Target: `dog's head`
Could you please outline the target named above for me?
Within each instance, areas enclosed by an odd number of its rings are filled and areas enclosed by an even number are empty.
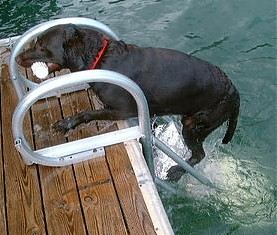
[[[102,35],[96,32],[91,30],[78,28],[77,26],[70,24],[64,25],[55,26],[51,28],[46,31],[35,40],[30,48],[24,51],[17,56],[16,60],[18,64],[24,67],[30,67],[33,63],[38,62],[45,62],[49,68],[49,72],[57,71],[63,68],[68,68],[72,71],[76,71],[86,69],[87,63],[87,56],[93,57],[94,51],[98,51],[98,48],[101,47],[101,39]]]

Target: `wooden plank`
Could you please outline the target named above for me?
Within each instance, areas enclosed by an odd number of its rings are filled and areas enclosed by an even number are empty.
[[[156,233],[149,215],[137,182],[130,162],[126,151],[123,144],[119,144],[104,148],[106,151],[106,155],[108,162],[109,166],[111,170],[114,182],[124,215],[126,219],[127,226],[130,234],[136,235],[139,234],[151,235]]]
[[[129,160],[133,167],[134,173],[137,177],[135,181],[138,179],[143,180],[143,184],[140,185],[140,189],[142,196],[139,198],[146,200],[142,203],[145,204],[143,210],[147,210],[151,219],[154,228],[150,227],[150,235],[154,229],[156,233],[161,235],[165,234],[167,235],[174,234],[165,211],[162,204],[155,186],[142,153],[140,149],[136,140],[132,140],[124,144],[124,148],[129,156],[128,156],[127,164],[129,164]],[[121,129],[130,127],[129,126],[126,121],[120,121],[115,123],[118,124],[112,128],[111,125],[112,121],[108,126],[109,131],[116,130],[118,125]],[[97,109],[103,108],[103,104],[90,89],[90,94]],[[137,223],[127,218],[127,225],[132,226],[128,223]],[[128,203],[122,206],[124,212],[124,208],[128,208]],[[122,199],[120,192],[119,194],[120,201]],[[134,228],[134,235],[137,232]],[[114,153],[111,149],[112,157]],[[149,222],[149,218],[147,215],[147,219]],[[109,166],[112,170],[114,169],[110,166]],[[117,182],[118,178],[114,180]],[[129,210],[125,213],[128,214]],[[108,152],[106,156],[109,156]],[[110,159],[112,160],[112,165],[114,160]],[[120,185],[120,179],[119,181],[119,187]],[[123,155],[126,156],[125,152]],[[147,228],[146,230],[148,235]]]
[[[5,193],[4,174],[4,165],[3,158],[2,139],[2,127],[1,122],[3,121],[0,121],[0,231],[2,231],[2,234],[5,235],[7,234],[6,225],[6,220],[5,197]],[[1,89],[2,85],[1,71],[0,73],[0,96],[0,103],[2,104],[1,99],[2,101],[2,93]],[[0,120],[2,120],[3,119],[2,112],[0,114]],[[3,52],[0,49],[0,59]]]
[[[3,154],[3,162],[0,161],[0,184],[4,179],[5,185],[1,183],[0,194],[0,203],[3,202],[0,214],[0,230],[2,235],[11,234],[90,234],[100,235],[105,234],[109,235],[116,234],[156,234],[146,208],[130,163],[124,145],[116,145],[106,148],[108,159],[100,158],[65,167],[25,166],[14,147],[10,129],[1,127],[11,127],[11,116],[17,100],[9,79],[2,80],[1,72],[7,77],[9,73],[5,64],[0,71],[1,81],[5,85],[1,86],[1,114],[4,118],[0,124],[0,129],[3,133]],[[68,116],[92,108],[86,91],[82,92],[63,96],[59,99],[53,98],[37,102],[32,109],[33,133],[30,124],[30,117],[26,118],[24,125],[25,135],[31,144],[34,136],[35,145],[37,149],[66,142],[66,140],[73,140],[93,135],[99,132],[106,132],[112,122],[97,122],[93,124],[82,125],[68,134],[66,138],[62,135],[53,132],[51,125],[62,118],[60,103],[63,107],[63,115]],[[3,180],[3,169],[5,176]],[[10,113],[6,117],[5,113]],[[2,195],[5,190],[6,194]],[[97,100],[93,97],[93,101]]]
[[[40,189],[37,172],[37,166],[26,166],[21,159],[21,157],[14,147],[14,142],[11,129],[12,123],[11,123],[13,111],[17,103],[17,96],[14,91],[11,80],[9,79],[8,68],[7,64],[1,64],[1,111],[3,119],[2,118],[3,134],[3,154],[5,178],[7,218],[7,229],[9,234],[46,234],[40,193]],[[27,117],[25,125],[29,125],[25,128],[30,130],[30,122]],[[1,55],[2,63],[7,63]]]
[[[134,173],[127,153],[123,144],[119,144],[111,146],[105,148],[107,161],[111,172],[114,183],[124,216],[127,226],[129,234],[143,234],[147,235],[156,234],[155,230],[148,212],[140,190]],[[100,132],[106,132],[113,131],[119,128],[117,126],[115,122],[105,123],[107,127]],[[98,109],[101,109],[103,106],[94,93],[90,89],[90,96],[93,97],[93,101]]]
[[[78,194],[76,190],[76,186],[74,181],[74,177],[71,166],[58,168],[58,167],[53,168],[49,167],[39,166],[40,178],[42,182],[42,187],[43,201],[45,209],[46,222],[49,235],[50,234],[74,234],[79,235],[86,234],[86,230],[85,225],[83,220],[82,211],[79,200]]]
[[[76,234],[81,235],[87,233],[82,212],[82,208],[80,204],[79,196],[77,190],[74,174],[72,166],[60,167],[53,167],[39,166],[39,170],[41,183],[43,202],[45,209],[46,222],[49,234]],[[38,127],[37,133],[35,135],[35,143],[36,149],[38,149],[55,144],[59,144],[65,142],[65,139],[63,135],[53,133],[51,130],[51,125],[61,119],[60,105],[57,98],[50,98],[45,101],[38,101],[32,108],[33,126]]]
[[[157,235],[174,235],[172,228],[165,211],[161,200],[157,191],[155,183],[154,183],[141,149],[139,142],[135,140],[124,142],[124,146],[129,156],[130,161],[140,187],[140,190],[144,199],[146,205]],[[116,124],[121,128],[125,128],[129,127],[128,121],[120,121]]]
[[[89,234],[94,235],[102,235],[119,234],[121,235],[128,234],[126,228],[117,197],[113,187],[112,179],[110,177],[108,169],[106,164],[102,159],[98,158],[87,162],[82,163],[81,166],[75,166],[75,170],[81,199],[83,207]]]
[[[74,165],[75,174],[86,221],[87,227],[89,234],[98,235],[123,234],[127,234],[127,232],[116,194],[105,158],[104,157],[95,159]],[[61,102],[63,109],[64,116],[65,118],[76,114],[83,111],[92,109],[87,91],[81,91],[73,93],[61,97]],[[98,129],[94,121],[94,124],[84,124],[76,128],[76,130],[69,132],[68,137],[69,141],[90,136],[97,134]]]

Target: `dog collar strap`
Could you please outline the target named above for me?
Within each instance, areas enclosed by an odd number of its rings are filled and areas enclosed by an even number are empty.
[[[92,70],[96,68],[103,56],[107,49],[109,42],[109,40],[108,39],[104,39],[103,44],[102,42],[103,46],[101,50],[98,54],[93,62],[90,66],[90,67],[88,68]]]

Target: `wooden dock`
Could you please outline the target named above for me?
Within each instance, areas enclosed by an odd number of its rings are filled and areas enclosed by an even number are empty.
[[[64,167],[50,167],[38,165],[26,166],[15,148],[12,132],[12,118],[13,112],[18,102],[18,99],[9,76],[8,65],[10,50],[0,45],[1,112],[0,133],[1,152],[0,163],[0,230],[2,235],[21,235],[25,234],[36,235],[43,234],[60,235],[73,234],[80,235],[84,234],[91,235],[112,235],[131,234],[136,235],[169,234],[173,233],[157,193],[144,162],[140,149],[133,143],[118,144],[113,146],[105,147],[106,156]],[[57,121],[85,110],[96,108],[96,97],[89,91],[81,91],[57,97],[42,100],[34,104],[24,122],[24,129],[25,135],[35,150],[105,132],[118,128],[117,123],[107,122],[93,122],[89,124],[82,125],[75,130],[70,132],[65,136],[60,133],[55,133],[50,126]],[[26,75],[32,80],[32,74],[26,70]],[[141,173],[146,184],[140,184]],[[138,165],[143,171],[136,169]]]

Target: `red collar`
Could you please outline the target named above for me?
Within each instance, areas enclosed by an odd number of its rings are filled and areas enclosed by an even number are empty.
[[[95,59],[91,64],[89,67],[90,70],[95,69],[101,60],[103,56],[107,49],[109,42],[109,40],[105,38],[102,44],[103,45],[102,48],[98,54]]]

